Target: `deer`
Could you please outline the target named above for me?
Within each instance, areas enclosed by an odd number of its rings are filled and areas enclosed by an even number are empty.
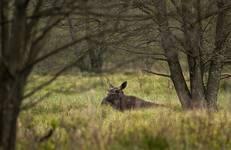
[[[144,100],[135,96],[128,95],[124,94],[123,90],[127,87],[127,81],[125,81],[118,87],[116,87],[110,84],[110,86],[106,97],[102,100],[101,105],[108,105],[115,109],[120,111],[131,110],[139,108],[148,108],[152,107],[161,106],[165,107],[165,105],[159,104],[158,104]]]

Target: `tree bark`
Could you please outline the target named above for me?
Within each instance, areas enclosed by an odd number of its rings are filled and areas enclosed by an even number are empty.
[[[217,0],[217,4],[218,12],[216,26],[215,46],[215,48],[212,54],[213,55],[212,58],[209,71],[209,75],[207,85],[207,89],[206,98],[208,102],[209,107],[217,109],[217,100],[220,82],[222,69],[223,67],[224,53],[224,44],[226,39],[225,30],[225,14],[223,9],[224,7],[224,0]]]
[[[193,107],[204,107],[206,103],[205,98],[205,93],[204,89],[202,72],[201,67],[202,69],[201,58],[201,39],[200,28],[200,24],[197,24],[193,25],[193,21],[194,22],[200,17],[195,17],[197,16],[192,13],[193,6],[201,7],[199,1],[191,1],[183,0],[181,1],[182,9],[182,14],[184,38],[185,43],[184,47],[187,55],[188,61],[189,70],[190,84],[190,88],[192,100],[192,103]],[[200,9],[199,10],[197,9],[199,13]],[[197,14],[200,15],[200,13]]]
[[[104,40],[104,36],[103,34],[99,37],[96,38],[98,39],[93,39],[89,38],[84,41],[85,46],[88,51],[88,55],[82,57],[79,61],[78,68],[79,66],[80,71],[84,71],[91,72],[99,73],[102,71],[103,63],[103,56],[105,51]],[[92,30],[91,25],[92,21],[90,17],[89,16],[85,16],[84,19],[85,25],[84,29],[85,35],[87,38],[90,35]],[[70,34],[73,41],[77,38],[74,37],[76,36],[75,34],[76,32],[74,26],[72,25],[72,21],[70,17],[68,17],[68,21],[70,29]],[[97,28],[97,32],[103,32],[104,28],[104,26],[102,25],[100,20],[97,20],[98,26],[95,28]],[[88,12],[88,7],[87,9],[88,3],[88,1],[84,1],[83,4],[85,10],[84,10],[87,15]],[[76,52],[76,56],[79,57],[79,51],[80,51],[78,47],[74,47]]]
[[[177,94],[183,108],[187,108],[186,109],[191,107],[191,97],[190,92],[187,85],[183,75],[182,68],[181,68],[178,56],[178,52],[173,48],[175,48],[174,41],[169,29],[168,19],[167,15],[166,2],[165,0],[156,0],[155,3],[156,7],[158,11],[157,17],[160,30],[161,42],[162,48],[164,49],[167,60],[169,66],[171,77],[171,79],[175,87],[176,91]]]
[[[102,49],[104,48],[100,45],[96,45],[96,47],[91,49],[89,52],[90,61],[91,65],[91,71],[95,72],[96,73],[100,73],[102,71],[103,63],[103,53],[104,53]]]
[[[19,1],[15,0],[12,8],[13,16],[11,24],[7,23],[2,26],[1,42],[2,46],[1,48],[0,67],[0,82],[1,80],[0,89],[0,150],[15,150],[16,132],[16,126],[17,120],[20,110],[24,86],[26,85],[25,81],[28,76],[29,72],[26,73],[22,71],[25,66],[26,56],[27,58],[26,39],[26,24],[27,26],[26,17],[26,8],[24,0]],[[3,21],[7,21],[10,14],[7,11],[8,6],[1,5],[1,17]]]
[[[187,109],[192,108],[192,104],[190,92],[184,78],[182,70],[180,64],[178,56],[175,51],[171,52],[171,50],[169,53],[169,49],[166,49],[166,54],[171,76],[171,79],[173,83],[176,90],[176,92],[183,108]],[[166,41],[166,38],[165,39]]]
[[[23,88],[25,84],[25,78],[20,76],[14,77],[10,74],[7,68],[2,64],[1,63],[0,70],[0,82],[1,80],[0,89],[0,118],[0,149],[7,150],[13,150],[15,149],[16,135],[16,128],[17,120],[20,110],[21,102],[22,100]]]

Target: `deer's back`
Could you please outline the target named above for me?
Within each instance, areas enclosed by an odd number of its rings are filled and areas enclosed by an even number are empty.
[[[151,107],[157,105],[157,104],[147,101],[144,100],[134,96],[124,96],[121,100],[120,109],[123,110],[131,109],[140,108]]]

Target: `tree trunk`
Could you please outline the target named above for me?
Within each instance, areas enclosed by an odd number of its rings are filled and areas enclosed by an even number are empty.
[[[211,64],[209,72],[209,76],[208,80],[207,87],[206,99],[208,103],[208,107],[210,108],[214,108],[217,109],[217,100],[219,89],[221,74],[222,68],[222,64],[218,57],[216,61],[212,61]]]
[[[198,7],[200,7],[200,3],[197,1],[191,1],[183,0],[181,1],[182,9],[183,28],[184,36],[184,43],[185,43],[184,47],[187,55],[188,61],[189,70],[190,84],[190,88],[192,101],[191,105],[196,108],[200,107],[204,107],[206,103],[205,98],[205,93],[204,89],[202,72],[201,67],[202,69],[201,58],[201,43],[200,24],[197,24],[193,25],[193,21],[194,23],[199,17],[200,19],[200,13],[197,14],[198,16],[193,15],[193,6]],[[196,11],[200,12],[200,8]]]
[[[100,48],[103,48],[99,45],[96,45],[96,47],[99,47],[94,49],[92,48],[89,52],[89,54],[91,66],[91,70],[96,73],[100,73],[102,71],[103,61],[103,50]]]
[[[183,73],[181,68],[180,63],[178,59],[179,59],[175,51],[172,52],[167,50],[169,50],[168,48],[166,51],[168,62],[169,67],[171,75],[171,79],[173,83],[177,94],[183,108],[188,109],[188,108],[192,108],[192,105],[190,92],[184,78]],[[165,39],[166,41],[166,38]]]
[[[84,56],[86,55],[83,56],[79,59],[77,67],[79,68],[81,72],[87,71],[87,73],[90,69],[90,65],[89,61],[88,56]],[[71,16],[68,16],[67,19],[69,27],[70,37],[71,35],[71,40],[74,41],[76,40],[76,33],[77,33],[74,26],[73,25],[72,19]],[[78,44],[78,46],[75,45],[73,46],[75,50],[75,54],[78,59],[79,55],[79,54],[81,50],[81,45],[80,48]],[[88,36],[87,33],[88,28],[89,30],[87,23],[87,16],[85,20],[86,26],[84,27],[86,27],[85,31],[85,35]],[[84,41],[85,46],[86,44],[87,50],[88,48],[90,43],[89,43],[87,39],[86,41]]]
[[[155,4],[158,11],[158,23],[160,28],[161,44],[165,52],[165,56],[166,55],[169,67],[171,76],[171,79],[174,85],[179,99],[183,108],[187,108],[186,109],[191,107],[191,97],[190,92],[188,88],[185,80],[183,75],[182,68],[181,68],[178,56],[178,52],[174,49],[174,42],[173,38],[169,29],[168,19],[167,15],[166,4],[165,0],[158,0],[154,1],[156,2]]]
[[[16,137],[16,128],[17,118],[19,114],[19,108],[14,107],[16,106],[11,106],[14,105],[10,103],[6,103],[4,107],[8,107],[1,110],[1,121],[0,119],[1,126],[0,133],[1,131],[0,140],[0,149],[5,150],[13,150],[15,149]],[[5,100],[10,101],[14,101],[16,100],[12,100],[6,99]]]
[[[19,76],[12,76],[3,64],[0,67],[0,82],[1,80],[0,89],[0,139],[0,149],[7,150],[14,150],[15,148],[16,134],[16,126],[17,120],[20,110],[21,102],[22,98],[23,88],[25,84],[24,79]]]
[[[0,150],[14,150],[16,141],[16,128],[17,120],[20,110],[23,92],[26,83],[25,81],[28,76],[30,71],[26,73],[23,70],[25,66],[27,56],[26,39],[26,33],[27,35],[26,29],[27,25],[26,10],[24,0],[18,1],[15,0],[10,13],[6,11],[10,7],[7,4],[3,6],[1,2],[1,18],[6,21],[12,15],[12,20],[11,24],[7,23],[2,26],[1,31],[2,31],[1,36],[1,41],[2,47],[1,45],[0,66],[0,83],[1,81],[0,88]],[[12,2],[11,0],[8,4]]]
[[[217,7],[219,11],[217,12],[219,12],[217,16],[216,30],[215,43],[215,48],[212,54],[213,55],[212,58],[209,71],[209,75],[208,79],[207,88],[206,98],[208,102],[209,107],[217,109],[217,99],[219,88],[220,81],[223,64],[224,56],[224,44],[226,39],[225,30],[225,16],[223,8],[224,8],[224,1],[222,0],[217,0]]]
[[[79,60],[78,66],[80,70],[80,71],[84,71],[91,72],[99,73],[102,71],[103,61],[103,55],[105,50],[103,42],[104,39],[104,35],[99,36],[101,37],[97,37],[97,39],[93,39],[87,38],[84,42],[86,48],[89,52],[88,51],[88,55],[84,56],[80,59]],[[92,22],[89,16],[85,16],[84,20],[85,22],[85,36],[88,37],[92,34],[91,31],[91,25],[90,23]],[[68,19],[68,21],[70,32],[71,38],[74,42],[75,38],[76,40],[75,35],[76,32],[74,26],[72,25],[72,21],[70,17],[70,16],[66,19]],[[104,26],[101,23],[99,19],[98,21],[98,27],[96,27],[98,32],[100,33],[101,32],[104,30]],[[86,0],[83,4],[83,7],[85,8],[85,12],[87,15],[88,11],[88,7],[87,9],[88,3]],[[76,47],[75,45],[76,56],[79,57],[79,47]]]

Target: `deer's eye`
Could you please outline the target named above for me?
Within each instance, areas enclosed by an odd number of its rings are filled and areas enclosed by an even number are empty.
[[[119,90],[115,90],[116,93],[119,93]]]

